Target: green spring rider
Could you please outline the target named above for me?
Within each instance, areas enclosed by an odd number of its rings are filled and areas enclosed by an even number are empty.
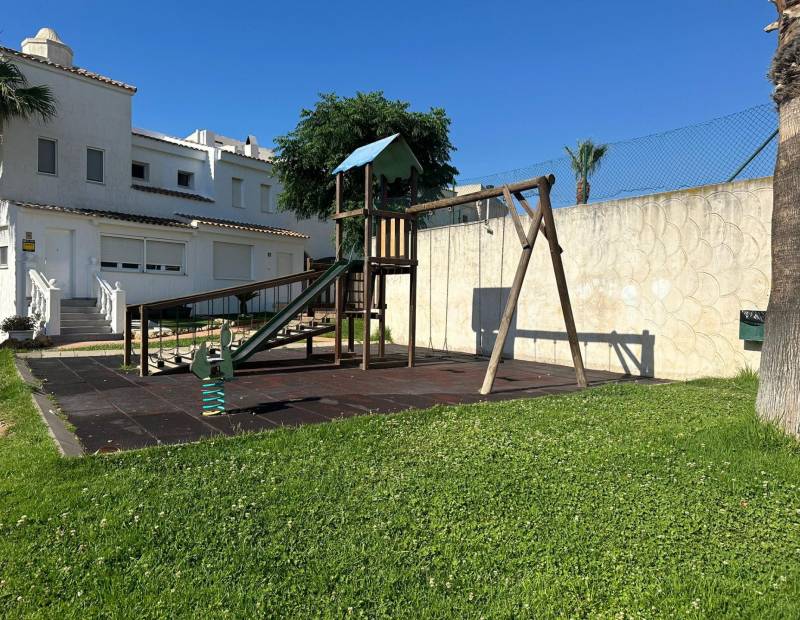
[[[231,345],[233,338],[227,321],[222,324],[220,331],[220,356],[209,355],[207,351],[206,342],[202,342],[194,354],[190,367],[191,372],[197,376],[202,382],[202,416],[209,416],[219,415],[225,413],[225,381],[233,380],[234,374],[231,350]]]

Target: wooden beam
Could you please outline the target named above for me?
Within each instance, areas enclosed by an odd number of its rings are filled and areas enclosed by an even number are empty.
[[[587,382],[574,319],[557,236],[550,198],[550,189],[548,180],[543,178],[543,183],[540,189],[540,205],[546,229],[548,233],[548,240],[553,267],[555,274],[558,291],[575,370],[577,383],[581,387],[587,387]]]
[[[543,217],[543,211],[541,207],[536,210],[535,215],[530,222],[527,237],[528,246],[524,248],[521,254],[509,294],[501,319],[489,364],[480,393],[485,396],[491,392],[496,376],[498,367],[501,361],[503,349],[507,338],[513,316],[516,311],[521,290]]]
[[[126,307],[125,312],[124,335],[124,348],[123,363],[126,367],[131,365],[132,351],[132,313],[130,309]]]
[[[372,299],[371,255],[372,243],[372,217],[371,213],[373,198],[373,166],[371,162],[364,166],[365,177],[364,196],[364,205],[366,214],[364,222],[364,257],[363,266],[364,288],[363,339],[362,370],[368,370],[370,363],[370,326]]]
[[[415,356],[417,292],[417,236],[418,228],[417,217],[414,216],[409,222],[410,232],[410,238],[409,257],[411,264],[409,275],[409,318],[407,352],[407,366],[412,368],[415,364]],[[418,189],[417,184],[418,180],[416,167],[411,166],[410,189],[410,206],[412,207],[416,204]]]
[[[358,216],[366,215],[366,209],[355,209],[349,211],[341,212],[333,215],[330,219],[337,220]]]
[[[343,277],[338,277],[335,283],[335,331],[334,354],[334,363],[338,365],[341,364],[342,350],[342,322],[343,300]],[[339,172],[336,176],[335,211],[336,216],[340,213],[343,202],[343,173]],[[341,246],[343,242],[342,230],[343,224],[340,220],[335,221],[335,238],[336,260],[342,259],[342,250]]]
[[[503,195],[503,188],[490,188],[468,194],[446,198],[417,205],[410,206],[406,211],[408,213],[421,213],[449,207],[453,207],[484,199],[499,197]],[[508,190],[512,193],[525,191],[537,188],[540,179],[530,179],[521,182],[508,185]]]
[[[378,278],[378,283],[379,289],[378,294],[380,314],[379,317],[379,335],[378,358],[385,358],[385,345],[386,341],[385,337],[386,321],[386,275],[381,272]]]
[[[515,196],[530,217],[534,217],[534,211],[530,206],[527,200],[521,192],[515,194]],[[540,227],[540,231],[547,239],[547,232],[543,222]],[[559,247],[559,252],[563,254],[563,248]],[[554,177],[551,175],[552,182],[554,182]]]
[[[148,308],[144,305],[140,306],[141,335],[140,372],[140,376],[147,376],[149,373],[149,347],[148,338],[149,334],[148,323]]]
[[[526,234],[522,226],[519,215],[507,185],[503,187],[504,198],[510,213],[523,250],[528,247],[528,242]]]

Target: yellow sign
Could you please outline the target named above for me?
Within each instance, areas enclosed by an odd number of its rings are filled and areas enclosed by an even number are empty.
[[[31,239],[26,239],[22,241],[22,250],[25,252],[36,252],[35,240]]]

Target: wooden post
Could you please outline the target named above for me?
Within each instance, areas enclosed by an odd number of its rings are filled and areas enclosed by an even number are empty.
[[[378,277],[378,283],[379,289],[378,293],[379,307],[379,342],[378,357],[381,358],[385,357],[385,333],[386,319],[385,315],[386,301],[386,274],[381,271]]]
[[[543,216],[540,196],[540,205],[530,223],[527,235],[527,247],[524,247],[520,257],[514,278],[502,316],[488,367],[480,393],[485,396],[491,392],[496,376],[497,370],[502,358],[502,353],[508,334],[512,318],[516,310],[521,290]],[[515,208],[512,203],[509,208]]]
[[[416,216],[408,221],[410,240],[410,246],[407,250],[410,261],[409,274],[410,279],[409,286],[409,314],[407,363],[409,368],[415,366],[415,357],[417,290],[417,240],[418,224]],[[410,206],[416,205],[418,186],[417,169],[412,165],[410,180]]]
[[[148,314],[147,307],[143,305],[140,306],[141,335],[140,376],[147,376],[149,373],[149,358],[148,335]]]
[[[306,359],[310,359],[312,357],[313,351],[313,336],[308,336],[306,340]]]
[[[130,309],[126,308],[125,312],[124,335],[124,358],[123,363],[126,367],[131,365],[132,351],[132,313]]]
[[[334,363],[337,365],[341,364],[342,350],[342,319],[343,307],[344,287],[343,277],[338,277],[335,283],[335,332],[334,355]],[[336,178],[335,213],[338,215],[341,211],[343,200],[343,172],[338,172]],[[342,258],[342,229],[343,221],[337,219],[335,222],[335,249],[337,262]]]
[[[354,324],[354,318],[351,314],[347,317],[348,319],[348,353],[355,353],[355,344],[354,333],[355,329]]]
[[[364,280],[363,285],[364,289],[363,338],[362,370],[368,370],[370,363],[370,326],[372,299],[372,283],[371,262],[373,193],[373,166],[371,162],[364,165],[365,179],[364,193],[365,199],[364,242],[364,261],[363,268]]]
[[[564,320],[569,342],[578,385],[586,388],[587,382],[569,295],[561,256],[550,198],[550,180],[542,177],[539,187],[540,203],[549,245],[551,258],[555,275]]]

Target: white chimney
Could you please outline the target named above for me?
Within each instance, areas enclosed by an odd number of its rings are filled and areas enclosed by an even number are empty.
[[[248,135],[245,143],[244,150],[244,154],[250,157],[258,158],[260,152],[256,137],[253,135]]]
[[[44,27],[40,29],[35,37],[23,40],[21,44],[21,51],[24,53],[44,58],[51,62],[67,67],[73,67],[73,53],[72,49],[61,41],[57,33],[53,29]]]

